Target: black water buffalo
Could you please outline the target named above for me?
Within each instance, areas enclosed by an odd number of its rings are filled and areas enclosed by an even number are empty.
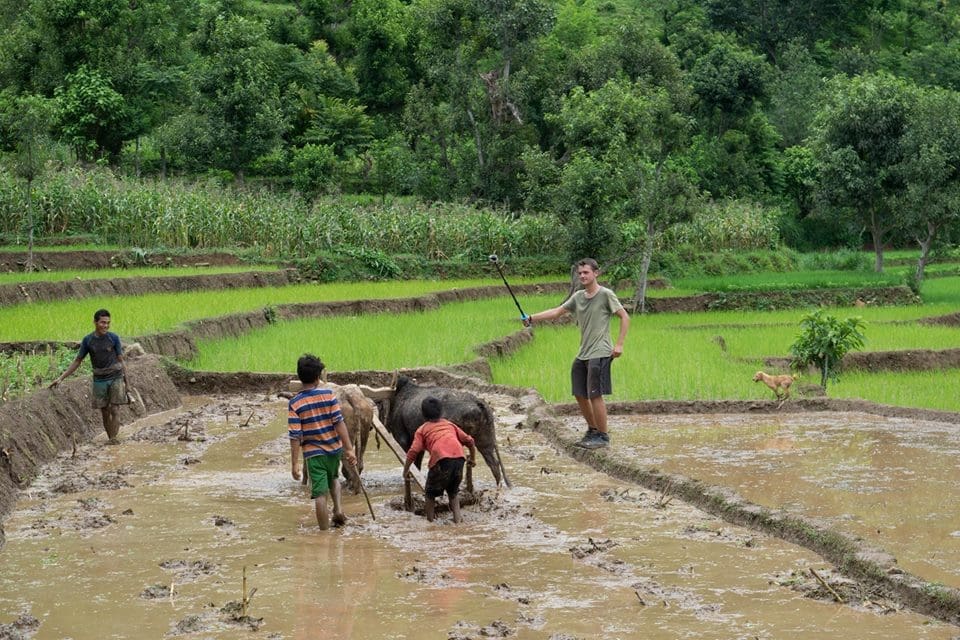
[[[454,423],[474,438],[477,449],[486,462],[499,486],[502,481],[511,486],[501,461],[497,445],[493,412],[485,402],[468,392],[449,388],[419,385],[407,376],[399,376],[396,383],[396,392],[386,412],[386,427],[404,450],[408,450],[412,443],[415,432],[425,421],[421,408],[422,401],[429,396],[437,397],[443,405],[443,417]],[[468,473],[468,490],[472,492],[472,476]]]

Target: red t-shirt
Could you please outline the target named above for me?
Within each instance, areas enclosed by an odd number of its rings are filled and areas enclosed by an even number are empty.
[[[423,451],[429,452],[430,457],[428,466],[432,468],[438,461],[444,458],[457,458],[464,457],[463,446],[474,445],[474,439],[453,423],[448,420],[442,418],[435,421],[427,421],[416,430],[413,442],[407,453],[407,460],[414,462],[419,454]]]

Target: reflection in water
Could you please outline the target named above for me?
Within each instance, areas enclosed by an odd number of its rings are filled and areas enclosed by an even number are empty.
[[[616,482],[560,454],[535,433],[513,428],[522,418],[509,413],[510,398],[487,397],[497,409],[502,453],[516,488],[497,493],[488,472],[478,470],[479,504],[464,508],[465,523],[455,527],[444,513],[436,524],[388,506],[401,493],[400,466],[386,450],[371,449],[364,473],[377,515],[376,523],[368,517],[363,496],[345,496],[350,525],[342,530],[320,533],[303,487],[289,478],[284,404],[239,398],[195,398],[178,412],[149,418],[123,431],[130,436],[120,448],[83,447],[76,459],[59,458],[25,496],[5,525],[8,541],[0,565],[0,625],[28,612],[42,622],[37,638],[172,637],[235,638],[250,630],[222,607],[242,598],[244,567],[252,595],[248,612],[262,637],[299,639],[402,638],[413,637],[476,638],[507,634],[518,639],[579,638],[783,638],[817,634],[871,638],[950,638],[957,629],[907,612],[887,615],[803,597],[790,587],[812,567],[829,572],[822,560],[805,550],[722,522],[675,500],[667,504],[640,488]],[[825,486],[863,485],[858,469],[884,456],[871,449],[884,440],[852,430],[837,438],[791,423],[741,426],[718,419],[707,428],[691,419],[650,423],[616,418],[617,448],[693,475],[726,472],[729,482],[760,488],[774,479],[810,487],[811,495]],[[805,502],[807,498],[780,486],[774,500]],[[913,466],[901,458],[887,476],[892,482]],[[883,494],[867,494],[865,501],[891,499]],[[185,424],[192,440],[177,440]]]

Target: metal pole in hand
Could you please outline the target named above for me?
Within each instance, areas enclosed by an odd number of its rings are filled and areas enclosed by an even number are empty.
[[[498,256],[495,254],[491,254],[488,258],[491,263],[494,264],[499,274],[521,315],[522,320],[527,318],[527,317],[515,295],[506,279],[499,262]]]

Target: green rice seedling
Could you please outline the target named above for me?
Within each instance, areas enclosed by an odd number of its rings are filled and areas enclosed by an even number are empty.
[[[477,357],[475,349],[479,344],[493,340],[520,328],[520,324],[503,298],[451,304],[429,311],[401,314],[383,314],[307,319],[278,323],[236,338],[199,342],[200,355],[186,365],[195,369],[231,371],[291,371],[298,357],[305,352],[311,352],[321,357],[332,370],[386,369],[457,364],[471,361]]]
[[[857,398],[890,405],[923,408],[955,412],[960,412],[960,395],[956,392],[960,387],[960,368],[938,371],[896,372],[882,372],[872,373],[860,371],[852,371],[847,373],[830,388],[830,396],[841,398]]]
[[[133,336],[168,331],[186,322],[241,312],[247,312],[281,304],[370,299],[407,298],[444,290],[481,286],[498,286],[500,281],[491,279],[448,281],[405,281],[309,284],[272,288],[253,288],[132,296],[118,296],[20,305],[13,307],[0,308],[0,326],[4,326],[4,341],[56,340],[78,340],[92,325],[92,312],[103,306],[112,312],[114,330],[122,336]],[[533,282],[535,279],[517,278],[516,283]]]
[[[902,284],[902,277],[897,274],[865,272],[837,271],[795,271],[782,273],[738,274],[734,276],[724,276],[675,279],[674,283],[677,287],[698,292],[773,291],[825,288],[871,287],[892,286]]]
[[[951,311],[944,311],[943,314],[954,312],[960,307],[960,277],[952,276],[953,277],[938,278],[925,280],[922,286],[921,295],[924,301],[925,305],[944,305],[953,307]]]
[[[224,266],[194,267],[141,267],[125,269],[102,269],[39,271],[28,273],[19,272],[11,273],[0,273],[0,284],[13,284],[37,282],[53,282],[71,280],[95,280],[140,277],[176,277],[196,275],[208,275],[232,273],[243,273],[253,271],[274,271],[280,268],[275,265],[228,265]]]

